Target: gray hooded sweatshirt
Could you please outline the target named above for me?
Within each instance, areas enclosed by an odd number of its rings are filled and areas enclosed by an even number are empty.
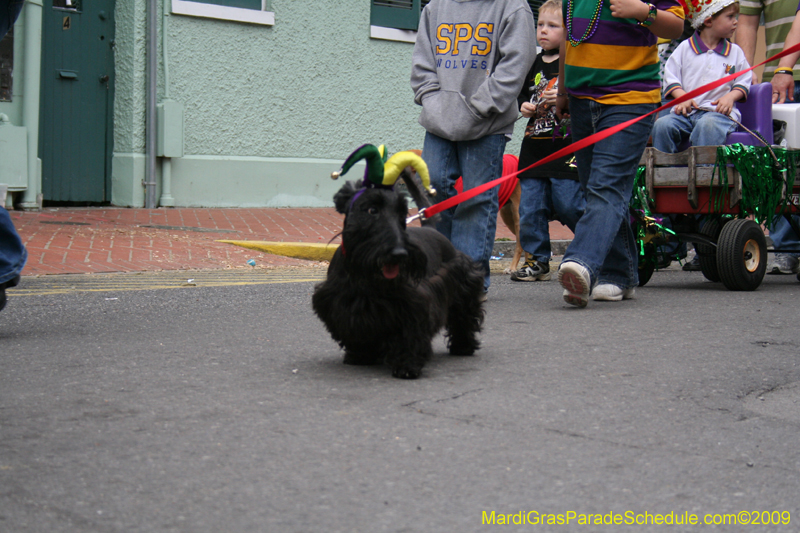
[[[428,132],[452,141],[475,140],[491,134],[511,135],[518,115],[517,97],[527,74],[536,56],[535,26],[532,14],[526,0],[432,0],[422,12],[414,50],[411,83],[415,96],[415,102],[423,107],[418,121]]]

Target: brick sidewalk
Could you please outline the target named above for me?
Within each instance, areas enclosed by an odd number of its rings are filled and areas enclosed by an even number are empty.
[[[221,239],[296,242],[337,243],[343,217],[332,208],[165,208],[153,209],[104,207],[100,208],[47,208],[39,212],[10,211],[11,217],[28,250],[29,256],[23,275],[174,270],[250,268],[246,261],[254,259],[258,268],[319,265],[313,262],[261,253],[216,241]],[[551,226],[551,239],[571,239],[571,231],[555,221]],[[514,239],[513,234],[498,220],[497,238]]]

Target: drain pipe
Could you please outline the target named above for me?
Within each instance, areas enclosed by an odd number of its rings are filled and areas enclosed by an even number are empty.
[[[157,60],[157,25],[158,17],[157,0],[148,0],[147,15],[147,91],[146,114],[146,144],[145,148],[146,156],[145,206],[148,210],[157,207],[156,198],[156,124]]]
[[[42,0],[28,0],[24,7],[24,59],[22,125],[28,129],[27,147],[28,151],[28,174],[27,187],[23,195],[21,207],[26,210],[39,210],[42,204],[41,191],[41,171],[40,160],[38,156],[39,143],[40,99],[43,7]]]
[[[168,4],[168,0],[163,0],[162,25],[162,54],[164,97],[164,103],[170,103],[170,84],[169,67],[168,44],[168,15],[169,11]],[[172,196],[171,191],[172,162],[171,153],[167,154],[165,153],[161,159],[161,195],[159,202],[162,207],[175,207],[175,200]],[[166,138],[161,138],[162,145],[166,145]],[[160,133],[166,136],[166,130],[162,129]]]

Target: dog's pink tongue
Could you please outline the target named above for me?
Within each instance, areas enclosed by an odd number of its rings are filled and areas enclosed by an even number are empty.
[[[383,274],[386,279],[392,279],[396,278],[399,274],[400,267],[396,264],[384,264],[382,270]]]

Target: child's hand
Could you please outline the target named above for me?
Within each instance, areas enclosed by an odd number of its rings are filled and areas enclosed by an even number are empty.
[[[556,88],[551,88],[543,91],[541,95],[541,100],[549,107],[555,105],[556,102],[558,89]]]
[[[688,116],[693,110],[698,108],[697,102],[693,99],[688,101],[678,104],[673,107],[673,112],[679,115]]]
[[[738,90],[735,94],[733,91],[710,103],[716,106],[716,111],[727,116],[729,116],[733,108],[738,95]]]
[[[613,16],[617,18],[632,18],[640,21],[646,19],[649,14],[649,9],[646,3],[640,0],[610,0],[610,9]]]
[[[537,106],[529,102],[523,102],[521,106],[520,111],[523,117],[527,118],[531,118],[535,114]]]

